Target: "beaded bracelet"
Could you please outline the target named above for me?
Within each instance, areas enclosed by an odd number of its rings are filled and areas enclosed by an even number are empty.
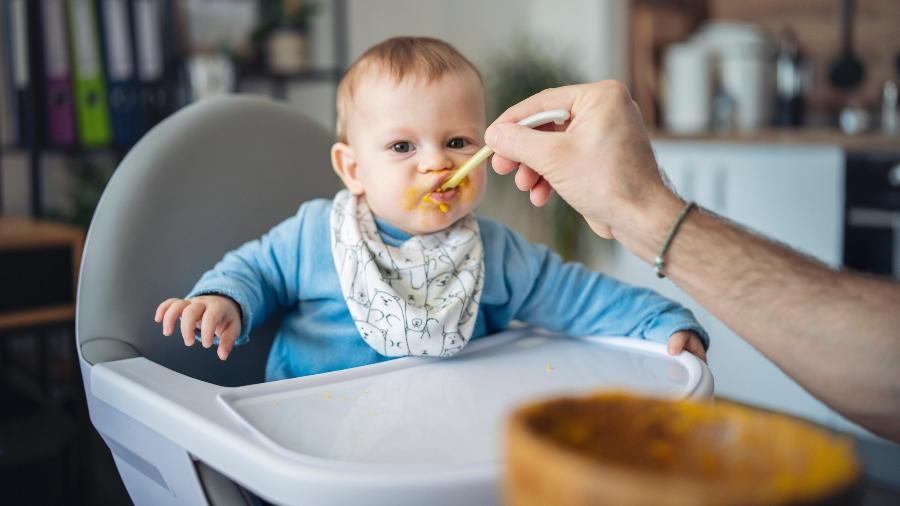
[[[663,271],[664,267],[664,257],[678,229],[688,213],[696,205],[692,200],[691,202],[686,203],[677,216],[668,233],[657,257],[655,258],[654,267],[655,272],[658,278],[666,277]]]

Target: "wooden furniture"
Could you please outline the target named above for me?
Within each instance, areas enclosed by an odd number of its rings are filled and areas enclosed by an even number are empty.
[[[78,228],[58,223],[21,218],[0,216],[0,331],[46,324],[60,323],[74,319],[77,278],[84,238],[83,232]]]
[[[5,404],[4,416],[0,420],[0,445],[4,450],[0,456],[0,466],[13,476],[14,484],[5,494],[14,503],[52,503],[74,501],[81,504],[89,487],[85,464],[89,435],[87,417],[74,358],[74,325],[77,278],[85,235],[80,228],[58,223],[15,217],[0,216],[0,338],[0,396]],[[16,339],[33,341],[35,354],[7,354],[7,345]],[[60,342],[51,343],[52,330],[65,329],[72,337],[66,337],[67,350],[59,355]],[[45,473],[47,478],[34,478]]]

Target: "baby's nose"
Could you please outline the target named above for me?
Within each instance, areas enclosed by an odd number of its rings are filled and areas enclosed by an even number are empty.
[[[444,152],[434,151],[435,152],[426,153],[422,158],[419,164],[419,170],[423,172],[443,170],[449,169],[453,167],[453,162]]]

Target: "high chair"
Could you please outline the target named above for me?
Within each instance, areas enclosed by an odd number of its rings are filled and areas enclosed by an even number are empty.
[[[662,345],[632,339],[568,338],[533,329],[518,329],[472,342],[461,354],[450,359],[403,358],[354,369],[264,384],[264,367],[278,317],[253,332],[250,343],[236,348],[225,363],[218,360],[214,350],[184,346],[179,336],[164,337],[152,315],[164,298],[186,294],[200,275],[233,248],[260,235],[293,213],[307,199],[333,196],[340,186],[330,167],[329,150],[333,137],[288,105],[264,99],[232,96],[205,100],[185,108],[153,128],[125,157],[104,191],[87,236],[78,290],[76,339],[91,420],[110,449],[127,490],[135,504],[253,504],[257,497],[281,505],[370,504],[490,504],[500,502],[499,489],[502,420],[512,407],[536,397],[606,388],[631,389],[669,397],[705,397],[712,394],[712,378],[706,366],[688,354],[669,358]]]

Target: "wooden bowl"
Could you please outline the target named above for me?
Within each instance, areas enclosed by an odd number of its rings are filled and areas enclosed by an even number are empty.
[[[582,398],[561,398],[524,406],[511,415],[506,432],[506,473],[503,490],[508,504],[519,506],[539,505],[636,504],[661,505],[778,504],[845,504],[854,498],[861,470],[851,441],[795,418],[723,401],[713,403],[662,400],[619,393],[602,393]]]

